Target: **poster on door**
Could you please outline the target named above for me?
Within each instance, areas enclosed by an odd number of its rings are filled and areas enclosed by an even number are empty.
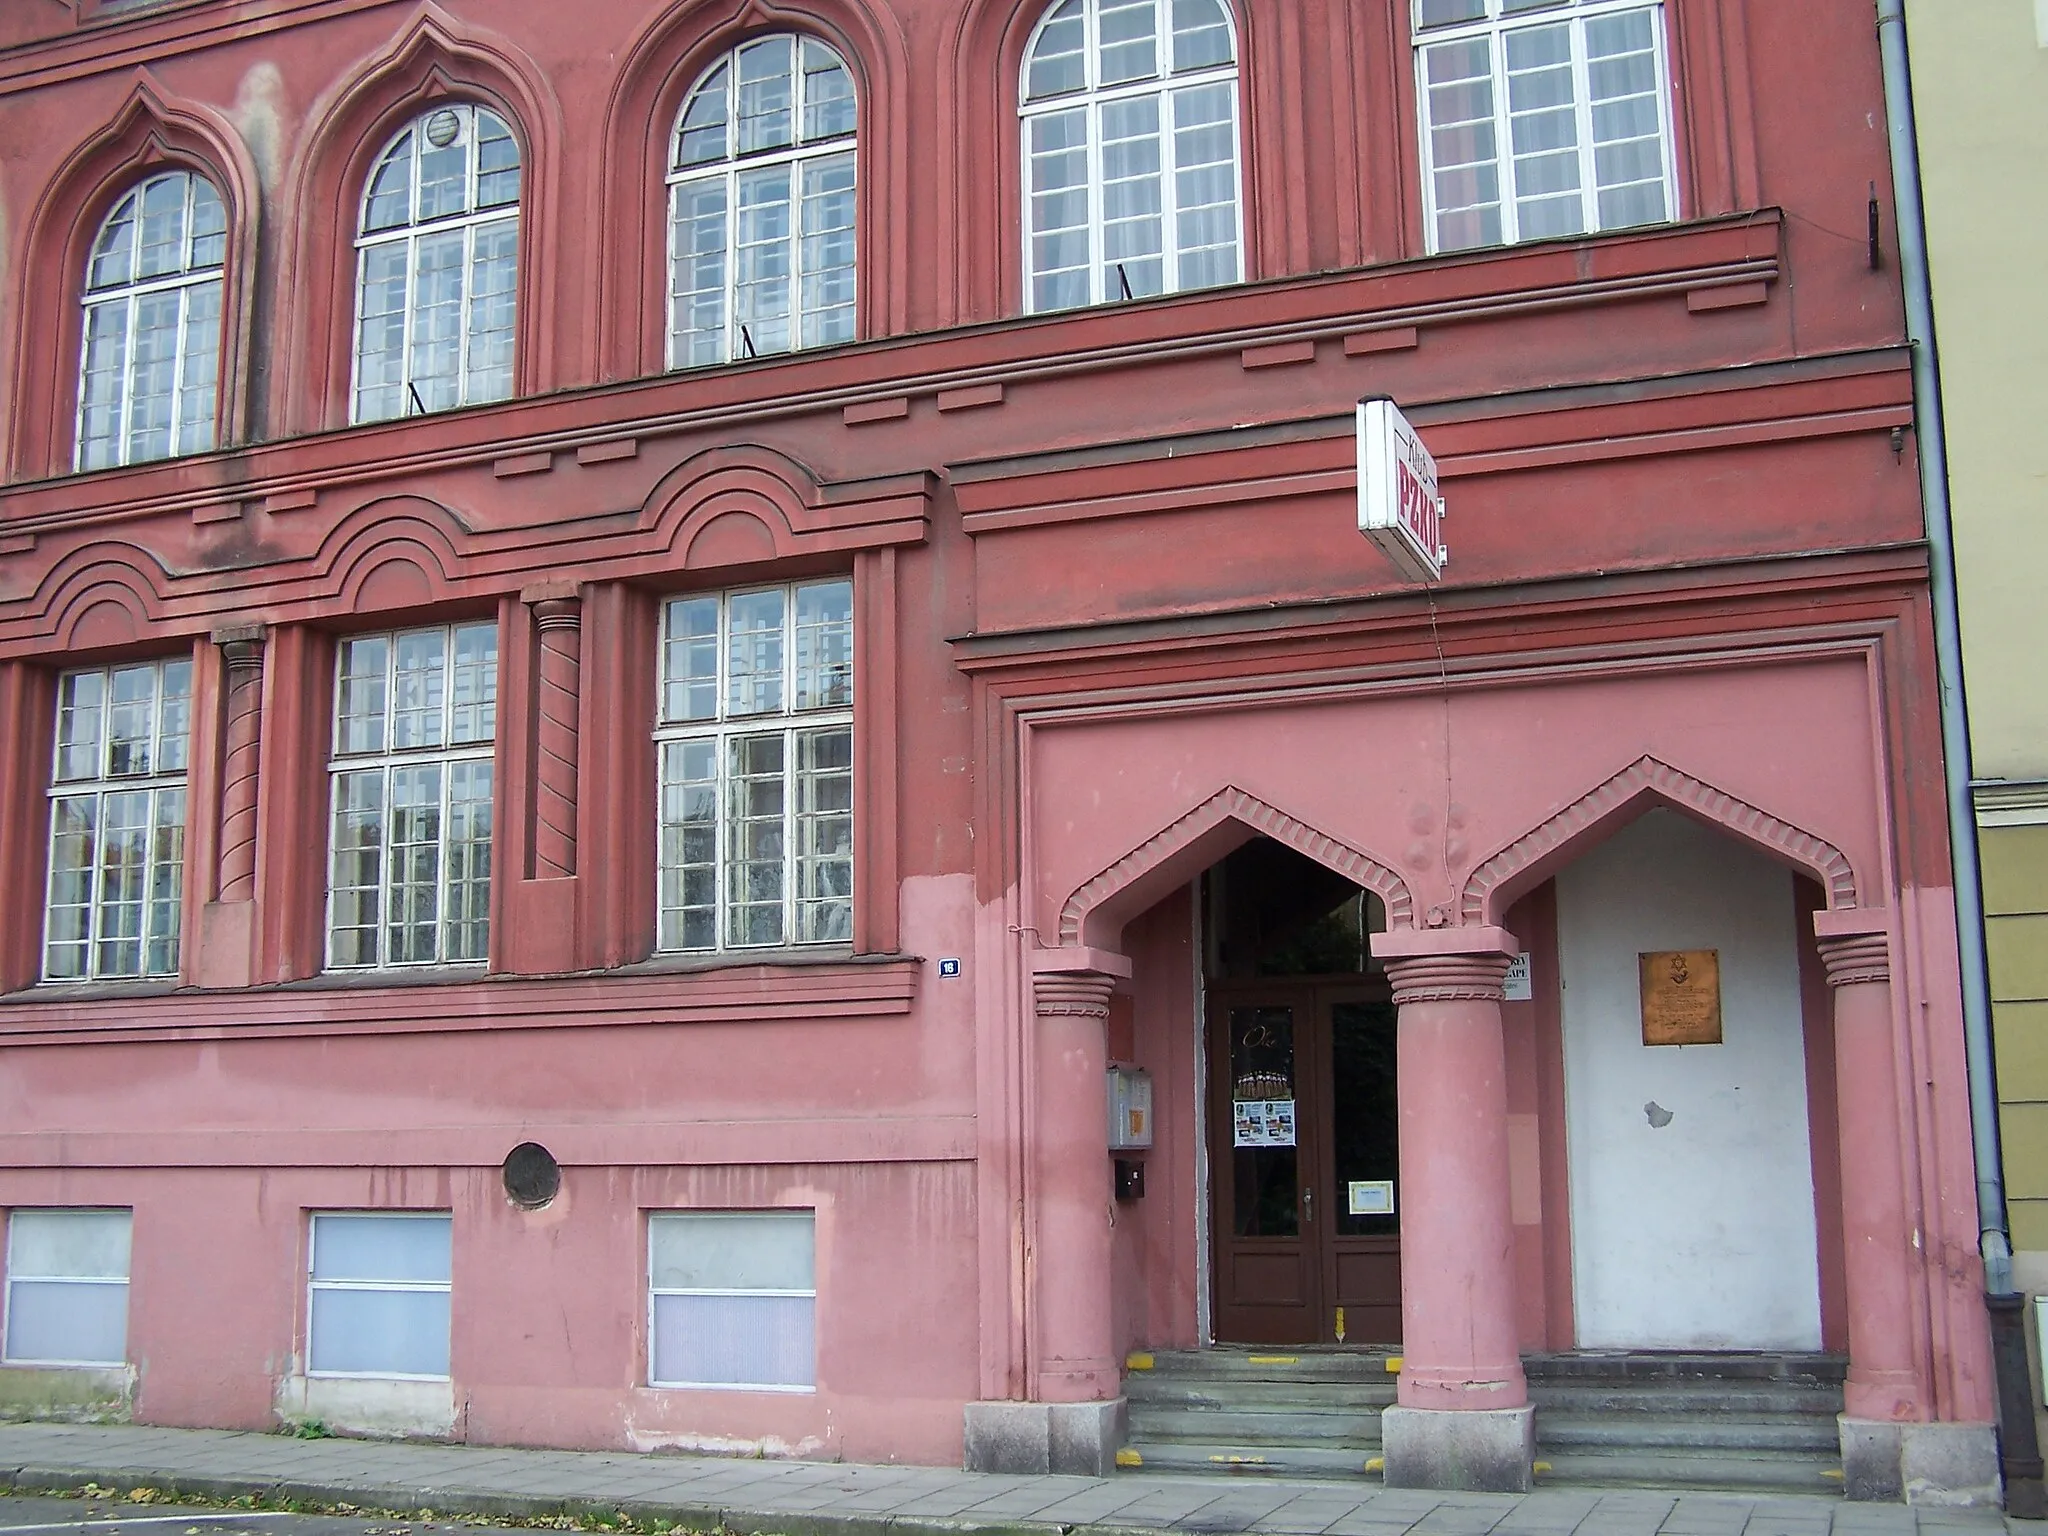
[[[1234,1100],[1234,1146],[1239,1147],[1292,1147],[1296,1146],[1295,1099]]]

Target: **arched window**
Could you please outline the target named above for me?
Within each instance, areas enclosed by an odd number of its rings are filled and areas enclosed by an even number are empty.
[[[226,219],[221,197],[205,179],[183,170],[153,176],[126,194],[109,213],[93,244],[86,271],[75,465],[92,469],[211,449],[216,441]]]
[[[740,44],[706,71],[684,103],[673,138],[669,177],[669,366],[679,368],[852,340],[855,335],[856,253],[856,102],[851,77],[837,52],[813,39],[778,34]]]
[[[1040,21],[1026,52],[1021,93],[1028,310],[1045,311],[1234,282],[1241,278],[1236,57],[1232,24],[1222,0],[1059,0]]]
[[[521,172],[520,148],[502,118],[479,106],[439,106],[405,127],[382,154],[363,194],[358,248],[359,273],[352,419],[360,423],[508,398],[512,394]]]

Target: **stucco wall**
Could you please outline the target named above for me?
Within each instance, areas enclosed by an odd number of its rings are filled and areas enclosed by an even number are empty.
[[[1816,1238],[1808,1131],[1802,1015],[1791,878],[1787,870],[1672,812],[1653,811],[1560,873],[1557,882],[1578,1343],[1585,1347],[1818,1348],[1821,1342]],[[1645,1046],[1637,991],[1639,951],[1717,949],[1720,967],[1723,1044]]]

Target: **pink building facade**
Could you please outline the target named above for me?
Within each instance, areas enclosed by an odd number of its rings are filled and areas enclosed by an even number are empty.
[[[1579,1348],[1846,1354],[1843,1466],[1852,1493],[1996,1496],[1921,513],[1871,18],[1858,3],[1558,0],[1530,19],[1491,1],[595,0],[573,7],[422,0],[25,0],[0,17],[6,457],[0,537],[0,1199],[9,1215],[5,1395],[35,1412],[108,1402],[142,1422],[263,1428],[291,1421],[504,1443],[1104,1470],[1121,1444],[1127,1356],[1240,1342],[1396,1349],[1403,1365],[1384,1431],[1390,1482],[1526,1487],[1534,1442],[1522,1354]],[[1441,583],[1409,583],[1356,530],[1355,400],[1398,399],[1442,468],[1450,558]],[[1653,955],[1717,960],[1715,1041],[1653,1044],[1637,990]],[[1103,1084],[1112,1066],[1150,1082],[1142,1198],[1116,1198]],[[1354,961],[1261,971],[1287,924],[1350,901]],[[1364,1081],[1329,1063],[1347,1008],[1382,1009],[1394,1052]]]

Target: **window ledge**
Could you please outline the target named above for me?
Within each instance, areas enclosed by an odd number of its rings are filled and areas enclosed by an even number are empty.
[[[923,960],[903,955],[854,957],[842,951],[816,953],[775,950],[753,957],[666,957],[615,970],[543,977],[488,976],[475,971],[417,976],[329,974],[280,986],[229,990],[155,988],[56,998],[36,989],[0,998],[0,1043],[9,1046],[145,1040],[218,1039],[712,1023],[826,1022],[908,1014],[915,1002]]]

